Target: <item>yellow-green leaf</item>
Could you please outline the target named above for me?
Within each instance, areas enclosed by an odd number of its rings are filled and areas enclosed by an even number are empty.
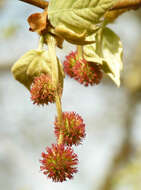
[[[101,18],[108,9],[113,5],[114,1],[112,0],[50,0],[49,6],[48,9],[48,17],[51,23],[55,28],[59,25],[65,25],[68,29],[72,30],[80,35],[84,33],[84,32],[88,33],[92,33],[96,31],[99,26],[102,22]]]
[[[73,44],[80,45],[90,44],[94,42],[92,41],[90,41],[86,40],[86,31],[84,31],[84,32],[80,34],[68,28],[64,25],[58,25],[55,29],[55,33],[69,42]]]
[[[123,50],[122,44],[119,37],[110,29],[108,28],[104,28],[103,32],[102,43],[102,53],[104,62],[108,67],[111,72],[107,72],[107,75],[115,82],[118,87],[120,86],[120,73],[123,68],[123,64],[122,60]]]
[[[87,45],[83,46],[83,48],[84,58],[89,62],[94,62],[100,64],[104,63],[103,62],[103,58],[99,56],[101,55],[98,54],[97,42],[98,43],[96,39],[96,35],[98,34],[94,34],[92,35],[87,37],[86,39],[90,41],[96,41],[92,44]]]
[[[43,50],[30,50],[25,54],[14,64],[12,68],[12,72],[14,76],[14,78],[24,85],[29,89],[34,77],[37,76],[38,76],[42,73],[46,73],[50,74],[51,70],[51,64],[49,60],[47,51]]]
[[[123,49],[122,44],[119,37],[110,29],[108,28],[99,29],[101,30],[91,36],[88,37],[89,40],[96,40],[96,43],[84,46],[84,57],[87,61],[94,62],[95,62],[102,65],[103,70],[115,83],[119,88],[120,84],[120,73],[123,67],[122,62]]]

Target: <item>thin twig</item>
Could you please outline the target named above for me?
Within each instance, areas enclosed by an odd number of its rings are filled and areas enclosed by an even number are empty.
[[[141,7],[141,0],[119,0],[110,10],[110,11],[114,10],[125,9],[135,9],[135,10]]]
[[[137,9],[141,7],[141,0],[119,0],[119,1],[115,3],[115,4],[110,10],[110,11],[122,9]],[[48,2],[44,0],[18,0],[32,5],[33,5],[40,8],[44,9],[48,7]]]
[[[48,2],[44,0],[18,0],[32,5],[33,5],[40,8],[44,9],[48,7]]]

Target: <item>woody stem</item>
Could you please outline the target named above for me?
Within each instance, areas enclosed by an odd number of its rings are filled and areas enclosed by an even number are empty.
[[[117,1],[114,5],[109,11],[123,9],[137,9],[141,7],[141,0],[121,0]],[[18,0],[29,4],[30,4],[43,9],[47,8],[49,3],[47,1],[43,0]]]
[[[141,7],[141,0],[120,0],[116,2],[115,5],[109,10],[113,10],[126,9],[137,9]]]
[[[18,0],[32,5],[33,5],[40,8],[44,9],[48,7],[48,2],[44,0]]]

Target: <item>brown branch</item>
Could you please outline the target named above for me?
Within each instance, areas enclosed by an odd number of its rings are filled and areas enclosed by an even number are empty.
[[[110,11],[114,10],[125,9],[137,9],[141,7],[141,0],[119,0],[110,10]],[[44,0],[18,0],[32,5],[33,5],[40,8],[44,9],[48,7],[48,2]]]
[[[120,0],[109,10],[113,10],[126,9],[137,9],[141,7],[141,0]]]
[[[32,5],[33,5],[40,8],[44,9],[48,7],[48,2],[44,0],[18,0]]]

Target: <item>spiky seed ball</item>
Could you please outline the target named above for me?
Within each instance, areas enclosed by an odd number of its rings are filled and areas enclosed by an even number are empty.
[[[86,85],[84,86],[99,84],[101,80],[103,75],[102,73],[101,66],[96,64],[97,63],[88,62],[84,59],[77,61],[75,66],[73,67],[74,77],[76,80],[82,84]]]
[[[66,60],[64,62],[64,69],[65,73],[69,75],[72,79],[72,77],[80,83],[86,85],[84,86],[99,84],[101,80],[103,75],[102,72],[101,66],[96,64],[97,63],[88,62],[84,59],[79,59],[78,54],[77,56],[77,52],[78,51],[70,53],[67,57],[66,55]]]
[[[31,91],[30,89],[31,95],[31,100],[32,100],[34,104],[40,105],[41,103],[41,105],[48,104],[50,101],[50,103],[54,103],[55,101],[55,95],[56,91],[52,84],[52,80],[51,79],[48,75],[42,74],[38,77],[35,77],[35,78],[31,87]]]
[[[76,52],[71,52],[67,57],[66,55],[66,59],[63,64],[64,64],[64,69],[65,73],[71,77],[71,78],[75,76],[74,75],[73,68],[76,63]]]
[[[42,160],[40,160],[42,166],[40,166],[41,171],[55,182],[62,182],[67,180],[73,178],[73,174],[77,172],[77,167],[76,167],[78,163],[77,155],[74,153],[72,148],[70,147],[66,147],[62,144],[58,145],[59,144],[53,144],[51,148],[47,147],[46,150],[47,153],[42,152]]]
[[[57,118],[56,119],[54,125],[55,123],[55,134],[57,138],[58,141],[60,134],[60,132],[63,136],[63,141],[62,143],[70,146],[75,145],[76,145],[80,144],[82,140],[85,136],[85,125],[81,116],[74,112],[63,112],[63,120],[62,125],[60,125]]]

